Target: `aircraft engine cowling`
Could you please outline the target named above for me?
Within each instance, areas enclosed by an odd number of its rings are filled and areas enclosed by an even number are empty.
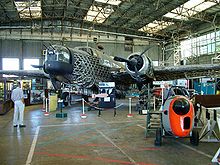
[[[128,73],[133,77],[137,79],[138,75],[142,80],[143,81],[147,79],[153,79],[154,76],[153,71],[153,64],[150,58],[143,55],[140,56],[141,53],[134,53],[130,55],[128,55],[130,56],[126,59],[130,61],[130,63],[126,63],[125,66]]]

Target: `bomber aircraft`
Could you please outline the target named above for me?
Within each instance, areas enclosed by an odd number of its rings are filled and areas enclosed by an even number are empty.
[[[136,52],[129,55],[127,59],[121,57],[115,56],[114,59],[93,48],[87,47],[77,47],[73,48],[57,45],[52,45],[46,49],[47,54],[43,66],[33,66],[39,68],[43,68],[43,70],[28,71],[20,70],[1,70],[0,74],[5,74],[21,76],[39,77],[52,79],[51,81],[55,89],[59,89],[63,83],[70,84],[76,84],[83,88],[89,88],[99,84],[99,82],[115,82],[117,88],[124,89],[130,85],[136,83],[140,90],[144,84],[152,83],[155,80],[160,81],[173,80],[183,78],[189,79],[187,78],[215,75],[219,75],[220,71],[220,64],[183,65],[179,66],[153,66],[152,60],[144,54],[149,48],[142,52]],[[173,136],[184,137],[192,135],[192,144],[198,145],[198,133],[193,132],[194,112],[193,106],[189,99],[183,96],[173,96],[164,103],[165,109],[163,112],[163,117],[162,124],[165,131]],[[157,137],[156,143],[161,144],[161,131],[159,131]],[[124,66],[119,62],[125,62]]]
[[[39,77],[51,79],[53,85],[55,89],[59,89],[62,83],[71,84],[76,84],[81,87],[85,88],[89,88],[94,85],[98,85],[99,82],[115,82],[119,86],[128,86],[135,83],[140,87],[144,84],[152,83],[152,81],[162,81],[179,79],[184,78],[188,79],[194,77],[205,76],[216,75],[220,74],[220,65],[218,64],[185,65],[177,66],[153,66],[152,60],[144,54],[149,48],[142,52],[136,52],[129,55],[127,59],[116,56],[114,58],[105,54],[98,50],[93,48],[87,47],[79,47],[71,48],[59,45],[52,45],[46,49],[46,56],[44,64],[39,66],[33,65],[33,67],[42,68],[42,70],[33,70],[29,71],[25,70],[0,70],[0,74],[14,75],[21,76]],[[125,62],[124,66],[121,62]]]

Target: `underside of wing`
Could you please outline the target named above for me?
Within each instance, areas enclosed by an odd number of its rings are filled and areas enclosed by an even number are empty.
[[[161,81],[164,80],[164,81],[168,80],[172,80],[186,78],[186,79],[202,77],[216,77],[220,76],[220,65],[218,64],[202,64],[198,65],[190,65],[172,66],[163,66],[155,67],[154,70],[154,74],[157,81]]]
[[[43,70],[0,70],[0,74],[11,75],[29,77],[34,77],[45,78],[49,79],[50,78],[48,74],[45,74]]]
[[[119,72],[117,73],[113,73],[112,76],[113,81],[117,82],[116,83],[116,84],[120,84],[127,85],[134,84],[135,82],[135,80],[130,76],[131,75],[126,72]]]

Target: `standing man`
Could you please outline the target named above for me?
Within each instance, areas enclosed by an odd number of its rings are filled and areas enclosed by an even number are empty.
[[[171,89],[171,85],[170,85],[167,83],[165,83],[164,86],[165,87],[163,93],[163,105],[167,99],[171,96],[174,96],[175,94],[173,90]]]
[[[14,111],[13,126],[16,127],[19,125],[19,127],[25,127],[24,122],[23,124],[24,108],[24,101],[23,90],[21,89],[21,85],[19,81],[17,84],[17,87],[13,90],[11,95],[11,99],[14,103]]]

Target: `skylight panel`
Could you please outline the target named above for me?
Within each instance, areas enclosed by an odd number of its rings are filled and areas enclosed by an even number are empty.
[[[188,18],[182,15],[176,14],[178,13],[172,13],[170,12],[168,13],[163,16],[170,18],[180,19],[183,20]]]
[[[102,23],[110,16],[113,11],[114,13],[113,5],[118,5],[122,2],[119,0],[95,0],[95,1],[100,3],[107,4],[105,7],[97,6],[93,4],[89,9],[86,16],[85,15],[84,20],[86,20],[92,22]]]
[[[195,10],[199,12],[203,11],[215,5],[217,3],[211,2],[207,2],[209,1],[205,2],[195,7]]]
[[[17,10],[19,14],[20,18],[40,18],[42,14],[41,5],[41,1],[37,0],[23,1],[18,0],[20,1],[14,1]]]
[[[183,8],[189,9],[194,7],[200,4],[206,0],[190,0],[187,2],[180,6],[183,6]]]
[[[96,2],[107,3],[105,4],[115,5],[119,5],[121,2],[121,0],[95,0]]]
[[[154,23],[150,23],[143,27],[138,30],[141,31],[142,31],[150,33],[155,33],[166,28],[167,27],[174,24],[174,22],[160,21],[155,20],[155,21],[152,22]]]
[[[176,19],[185,20],[192,16],[196,15],[196,14],[205,10],[217,4],[217,3],[213,1],[201,0],[189,0],[189,1],[180,6],[175,9],[172,10],[172,11],[165,14],[164,17],[172,18]],[[216,1],[219,2],[219,1],[220,0]]]

